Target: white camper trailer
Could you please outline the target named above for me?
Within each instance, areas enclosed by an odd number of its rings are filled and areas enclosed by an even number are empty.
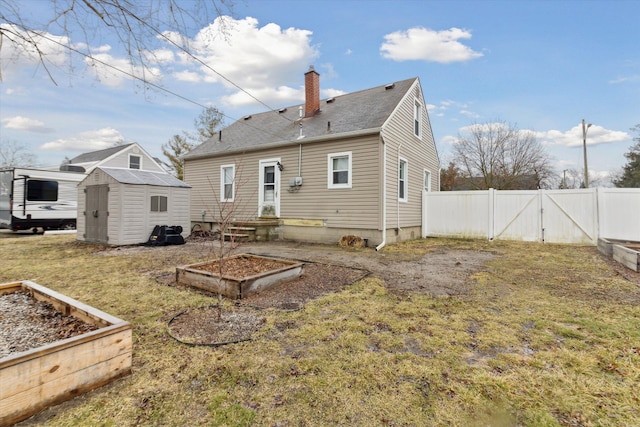
[[[23,230],[72,229],[76,229],[77,207],[77,185],[87,174],[77,172],[55,171],[21,168],[6,168],[0,170],[0,228],[7,228],[15,231]]]

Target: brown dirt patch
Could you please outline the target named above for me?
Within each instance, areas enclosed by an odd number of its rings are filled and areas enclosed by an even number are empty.
[[[265,320],[258,310],[250,307],[236,306],[227,307],[210,306],[187,310],[175,316],[168,324],[168,329],[171,336],[186,344],[199,345],[209,345],[214,346],[240,342],[249,340],[256,331],[260,330]]]
[[[420,293],[438,296],[465,295],[472,291],[473,285],[470,275],[487,268],[486,264],[497,255],[487,251],[451,249],[440,247],[426,254],[416,254],[377,252],[371,248],[353,249],[342,249],[337,246],[285,242],[246,243],[241,246],[242,252],[255,255],[305,262],[304,271],[299,277],[243,299],[239,304],[259,308],[273,308],[283,310],[301,309],[307,302],[332,292],[336,292],[370,274],[383,279],[389,290],[402,294]],[[188,341],[196,336],[198,343],[208,344],[249,339],[262,326],[256,319],[230,312],[238,324],[242,318],[256,327],[244,330],[240,324],[236,325],[231,320],[211,321],[218,316],[216,309],[200,309],[195,311],[189,310],[179,316],[184,325],[174,332],[177,338]],[[171,265],[181,265],[184,257],[217,253],[212,249],[216,242],[188,241],[185,245],[161,247],[138,246],[107,249],[99,255],[122,256],[148,252],[163,258]],[[225,273],[237,278],[258,273],[250,271],[255,268],[262,272],[259,265],[229,265],[230,257],[224,262],[231,271]],[[174,272],[151,273],[157,282],[165,285],[176,286]],[[207,331],[196,329],[205,324]],[[260,267],[269,268],[266,263]],[[191,331],[187,325],[194,325]]]

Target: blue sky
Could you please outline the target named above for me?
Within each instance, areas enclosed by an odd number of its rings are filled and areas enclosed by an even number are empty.
[[[452,142],[468,125],[500,120],[534,132],[546,148],[559,175],[566,169],[582,170],[583,164],[581,119],[593,124],[587,136],[590,180],[599,175],[605,185],[607,176],[625,165],[624,154],[633,143],[630,128],[640,123],[640,0],[583,1],[304,1],[236,0],[232,17],[225,18],[226,37],[220,37],[219,20],[185,33],[165,33],[175,41],[186,37],[200,59],[212,68],[185,59],[176,48],[165,42],[157,42],[153,65],[154,82],[191,101],[150,88],[101,66],[87,66],[83,59],[52,45],[48,59],[57,85],[53,84],[43,67],[23,53],[19,57],[5,41],[0,51],[2,78],[0,85],[0,142],[14,141],[36,154],[41,166],[56,166],[66,157],[110,146],[116,141],[138,142],[153,156],[162,157],[161,145],[183,131],[193,131],[193,122],[205,105],[218,107],[225,115],[227,124],[248,114],[292,105],[303,102],[303,75],[312,64],[320,74],[322,97],[355,91],[413,77],[420,78],[443,168],[449,162]],[[91,42],[102,62],[126,68],[126,57],[116,41],[104,36]],[[20,1],[22,9],[38,17],[46,17],[48,1]],[[86,39],[72,32],[69,43],[79,47]],[[241,87],[263,103],[259,104],[237,88]],[[51,36],[63,36],[50,29]]]

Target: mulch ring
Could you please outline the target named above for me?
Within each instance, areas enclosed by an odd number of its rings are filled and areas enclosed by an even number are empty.
[[[299,310],[308,302],[327,294],[339,291],[345,287],[356,282],[369,275],[369,271],[342,266],[305,262],[303,273],[295,279],[281,283],[259,293],[252,294],[219,311],[217,305],[188,309],[175,315],[168,323],[168,332],[176,340],[189,345],[218,346],[250,340],[253,334],[260,330],[265,324],[265,319],[262,313],[263,309],[272,308],[283,310]]]

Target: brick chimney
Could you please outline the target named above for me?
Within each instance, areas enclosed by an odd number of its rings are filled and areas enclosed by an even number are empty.
[[[310,117],[320,110],[320,98],[319,75],[315,70],[313,66],[309,66],[309,71],[305,73],[305,117]]]

